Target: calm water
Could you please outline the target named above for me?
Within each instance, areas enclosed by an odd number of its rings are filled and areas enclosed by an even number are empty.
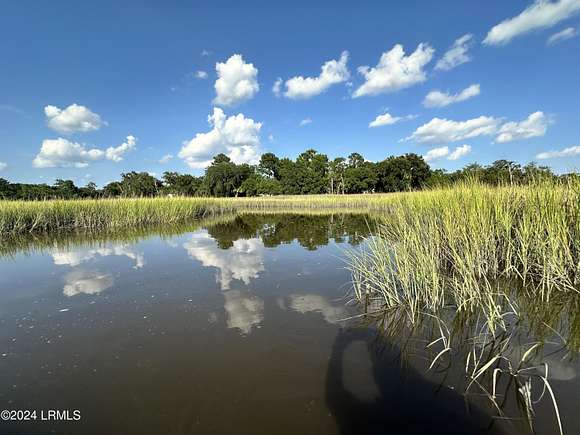
[[[52,244],[48,240],[24,241],[20,249],[8,250],[0,261],[0,409],[37,410],[37,421],[0,423],[0,433],[51,433],[348,434],[381,433],[511,433],[526,429],[524,423],[504,423],[490,418],[491,410],[476,396],[466,401],[454,386],[454,371],[428,370],[428,361],[401,351],[402,342],[377,338],[376,326],[362,326],[359,319],[343,320],[360,313],[360,307],[345,304],[350,274],[345,268],[344,249],[354,249],[369,230],[364,216],[252,215],[211,223],[181,234],[145,237],[71,238]],[[565,358],[551,356],[551,378],[567,433],[580,433],[578,365],[568,353]],[[550,404],[544,401],[537,406],[536,430],[541,433],[556,433],[557,427]],[[41,413],[52,410],[80,411],[80,421],[41,421]]]

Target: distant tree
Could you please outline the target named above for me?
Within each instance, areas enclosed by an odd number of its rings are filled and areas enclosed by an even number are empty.
[[[426,180],[425,187],[432,188],[436,188],[450,186],[453,182],[453,178],[452,180],[453,175],[448,173],[443,169],[439,169],[432,171],[428,179]]]
[[[338,157],[329,163],[328,167],[329,193],[332,194],[345,194],[345,174],[347,166],[345,158],[341,157]]]
[[[103,191],[103,195],[108,198],[118,197],[122,195],[122,187],[120,182],[114,181],[104,186]]]
[[[346,193],[360,193],[373,191],[378,180],[378,177],[374,165],[370,162],[366,162],[360,153],[352,153],[348,159],[348,165],[345,171],[344,180]]]
[[[328,172],[328,158],[326,155],[318,153],[315,149],[309,149],[308,150],[300,154],[296,160],[296,164],[295,168],[297,172],[298,179],[299,193],[304,194],[317,194],[326,192]]]
[[[274,154],[270,152],[262,154],[257,169],[259,174],[267,178],[280,179],[280,159]]]
[[[99,192],[97,188],[97,185],[93,182],[89,182],[86,186],[79,188],[79,196],[83,198],[95,198],[99,196]]]
[[[154,177],[146,172],[142,172],[138,173],[133,171],[128,173],[123,173],[120,185],[122,196],[129,197],[145,197],[154,196],[158,194],[162,186],[162,183]]]
[[[203,177],[198,177],[188,174],[180,174],[176,172],[164,172],[163,177],[163,185],[165,193],[187,196],[200,196],[200,188],[203,181]]]
[[[67,180],[57,179],[54,185],[54,192],[55,196],[59,198],[68,199],[77,198],[79,195],[79,190],[72,180]]]
[[[390,157],[383,161],[377,164],[377,191],[388,192],[416,190],[422,188],[429,178],[431,171],[428,165],[421,156],[411,153],[403,156],[395,157]]]
[[[223,197],[236,196],[242,194],[241,187],[244,181],[251,176],[254,172],[253,168],[246,164],[237,165],[232,162],[230,158],[223,154],[219,154],[214,159],[211,165],[207,168],[204,180],[205,188],[211,196]]]
[[[3,199],[11,199],[14,197],[14,193],[11,187],[11,185],[6,179],[0,178],[0,198]]]

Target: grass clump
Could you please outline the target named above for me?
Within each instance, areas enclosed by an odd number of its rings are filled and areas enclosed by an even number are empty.
[[[561,184],[544,183],[528,186],[510,186],[495,188],[475,183],[469,183],[445,189],[402,195],[395,199],[385,220],[378,228],[375,236],[369,239],[365,249],[352,255],[350,261],[356,297],[360,300],[368,297],[379,299],[387,308],[405,306],[412,318],[422,311],[434,312],[448,304],[454,304],[460,312],[484,308],[490,322],[497,320],[497,292],[491,283],[501,280],[516,280],[525,284],[522,288],[546,302],[550,300],[554,291],[577,291],[580,278],[580,183]]]

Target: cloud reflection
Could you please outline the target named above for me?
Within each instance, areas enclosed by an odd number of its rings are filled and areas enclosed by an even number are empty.
[[[95,249],[85,249],[62,251],[56,251],[52,253],[54,264],[59,265],[67,265],[73,267],[94,259],[99,256],[103,257],[110,256],[125,256],[135,261],[134,269],[141,269],[146,263],[143,253],[137,251],[129,245],[111,245]]]
[[[247,296],[239,290],[229,290],[224,293],[225,300],[224,307],[227,314],[227,318],[226,323],[228,328],[237,328],[242,334],[247,335],[251,332],[254,327],[260,324],[263,320],[264,303],[263,300],[255,296]]]
[[[342,305],[333,305],[325,298],[319,295],[311,294],[304,295],[293,295],[289,296],[289,308],[303,314],[313,312],[320,313],[328,323],[334,324],[347,317],[346,310]],[[284,306],[284,303],[279,303],[279,306]]]
[[[265,270],[263,261],[264,251],[265,249],[261,240],[257,238],[245,240],[241,239],[233,242],[233,246],[228,249],[221,249],[217,246],[217,242],[206,232],[193,233],[190,240],[184,243],[183,246],[187,251],[189,256],[194,259],[201,262],[204,267],[216,267],[219,271],[216,279],[222,290],[228,290],[233,280],[241,280],[245,285],[249,285],[251,280],[257,278],[260,272]]]
[[[74,270],[66,274],[64,278],[65,284],[63,291],[65,296],[70,297],[80,294],[86,294],[93,295],[98,294],[107,289],[113,286],[114,280],[112,275],[99,272],[79,269],[80,270]]]

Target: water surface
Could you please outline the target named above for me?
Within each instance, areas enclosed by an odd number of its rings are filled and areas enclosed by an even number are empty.
[[[428,362],[406,354],[397,339],[378,339],[376,325],[361,324],[360,317],[361,308],[347,303],[350,276],[345,267],[345,249],[355,249],[372,226],[364,215],[243,215],[201,224],[195,229],[167,231],[162,235],[75,236],[26,240],[4,250],[0,264],[0,401],[2,409],[81,411],[80,421],[0,422],[0,433],[156,433],[243,434],[502,433],[525,430],[523,422],[508,425],[491,417],[493,412],[475,398],[466,399],[454,388],[453,375],[442,371],[427,371]],[[569,358],[555,361],[552,383],[557,391],[562,418],[569,433],[580,433],[580,419],[574,411],[579,395],[576,363]],[[536,429],[541,433],[553,433],[556,429],[551,406],[539,405]]]

